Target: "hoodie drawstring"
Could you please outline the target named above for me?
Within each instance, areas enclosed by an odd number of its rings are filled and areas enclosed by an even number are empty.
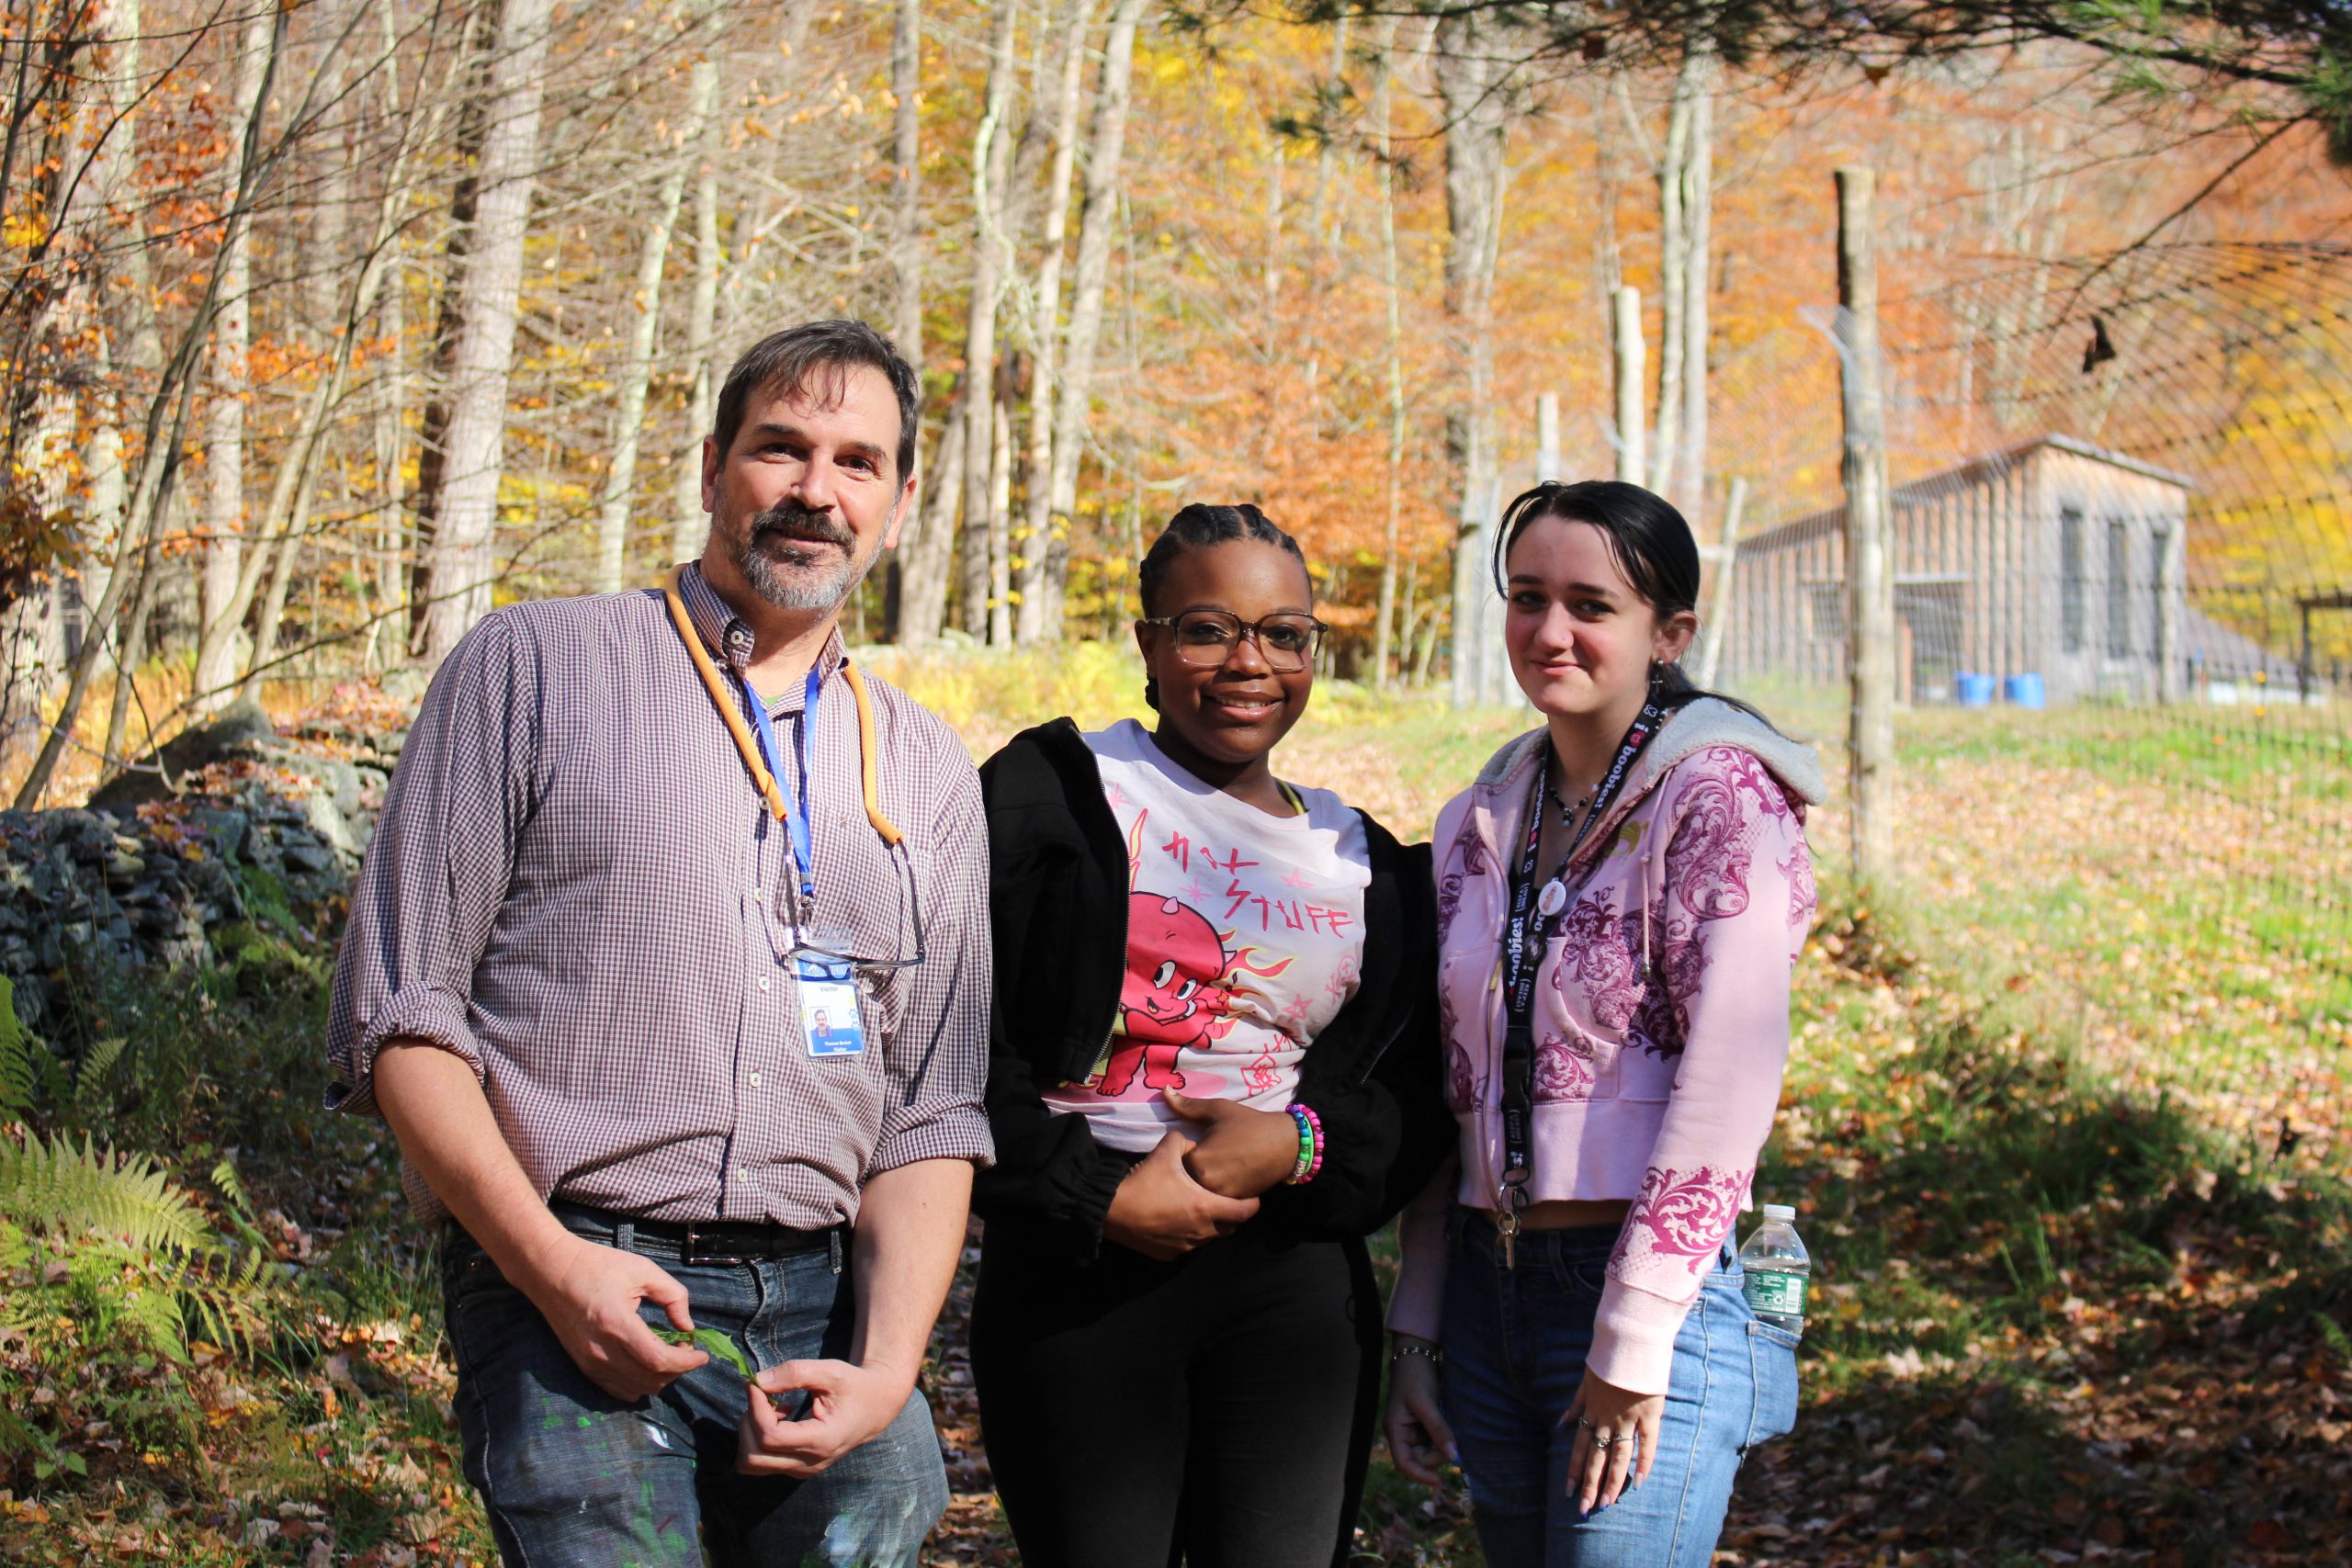
[[[1642,981],[1645,988],[1655,980],[1655,971],[1652,957],[1652,919],[1650,904],[1650,881],[1649,867],[1645,860],[1642,872],[1642,923],[1643,940]]]
[[[1663,833],[1657,832],[1654,822],[1652,831],[1648,836],[1652,841],[1644,858],[1641,870],[1643,953],[1641,976],[1645,988],[1655,982],[1656,975],[1652,953],[1654,912],[1652,905],[1653,896],[1652,873],[1657,857],[1662,852]],[[1664,874],[1661,869],[1658,874],[1659,885],[1665,885]]]

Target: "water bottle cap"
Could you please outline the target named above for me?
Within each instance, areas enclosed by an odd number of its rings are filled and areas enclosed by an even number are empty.
[[[1761,1206],[1761,1212],[1765,1220],[1792,1221],[1795,1215],[1795,1209],[1790,1205],[1766,1203]]]

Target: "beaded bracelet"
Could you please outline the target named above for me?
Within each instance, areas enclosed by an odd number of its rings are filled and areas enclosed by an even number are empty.
[[[1323,1132],[1319,1119],[1312,1108],[1300,1103],[1294,1103],[1288,1110],[1299,1128],[1300,1145],[1296,1164],[1284,1184],[1304,1185],[1312,1181],[1319,1172],[1323,1158]]]
[[[1313,1168],[1315,1149],[1312,1126],[1301,1106],[1294,1105],[1287,1109],[1295,1122],[1298,1134],[1298,1150],[1293,1170],[1283,1179],[1285,1184],[1294,1185],[1302,1183]]]

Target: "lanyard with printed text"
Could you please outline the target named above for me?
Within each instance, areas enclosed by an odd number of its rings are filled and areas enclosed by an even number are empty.
[[[1545,807],[1550,792],[1553,750],[1546,737],[1528,810],[1524,844],[1510,884],[1511,898],[1500,964],[1505,982],[1506,1024],[1501,1073],[1504,1168],[1500,1178],[1507,1201],[1498,1222],[1510,1255],[1517,1230],[1517,1210],[1525,1204],[1524,1188],[1532,1174],[1531,1118],[1533,1067],[1532,1011],[1537,978],[1555,921],[1567,905],[1566,872],[1580,845],[1619,796],[1636,761],[1685,695],[1654,692],[1627,731],[1551,878],[1538,886],[1537,874]]]
[[[816,720],[822,677],[820,668],[811,667],[804,689],[804,704],[797,738],[798,787],[789,793],[790,809],[786,821],[803,898],[813,898],[813,832],[808,801],[814,786],[809,762],[809,735]],[[768,769],[780,786],[786,776],[780,749],[766,704],[746,681],[745,686]]]

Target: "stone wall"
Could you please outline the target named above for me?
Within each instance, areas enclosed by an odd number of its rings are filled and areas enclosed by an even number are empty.
[[[309,731],[281,739],[250,715],[232,715],[172,752],[94,795],[89,807],[0,814],[0,970],[12,983],[19,1019],[36,1032],[48,1032],[59,1004],[59,987],[76,968],[208,963],[216,958],[215,939],[232,925],[254,925],[323,944],[334,936],[401,737]]]

